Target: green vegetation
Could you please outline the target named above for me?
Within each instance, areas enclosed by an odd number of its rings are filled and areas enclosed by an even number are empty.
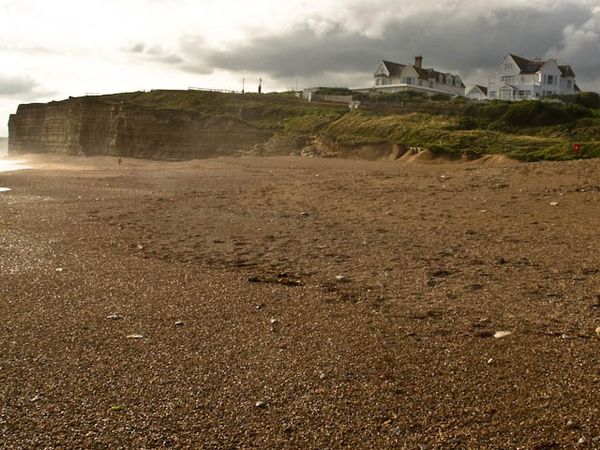
[[[343,104],[316,102],[310,103],[292,93],[272,94],[247,94],[243,95],[201,91],[168,91],[164,90],[93,97],[90,101],[125,103],[127,107],[157,110],[180,110],[193,112],[203,117],[229,117],[263,129],[267,129],[298,137],[317,136],[329,141],[347,145],[370,144],[389,142],[409,146],[428,148],[434,152],[461,155],[503,154],[523,160],[564,159],[600,157],[600,94],[586,93],[544,101],[503,102],[499,101],[473,103],[461,98],[449,98],[443,95],[428,97],[421,93],[407,92],[395,94],[381,94],[371,97],[365,94],[354,94],[354,98],[362,101],[361,109],[352,112]],[[322,88],[325,94],[346,95],[349,91],[343,88]],[[582,151],[576,155],[572,150],[573,143],[582,144]]]
[[[318,129],[323,121],[334,121],[347,111],[346,105],[335,104],[309,103],[291,93],[277,94],[254,94],[250,93],[242,95],[198,90],[180,91],[159,90],[147,92],[138,92],[95,97],[99,100],[126,104],[132,108],[140,108],[156,110],[176,110],[193,112],[205,117],[225,117],[238,119],[258,128],[299,133],[311,133]]]

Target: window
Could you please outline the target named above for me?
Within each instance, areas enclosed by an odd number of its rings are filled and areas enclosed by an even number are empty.
[[[411,77],[407,77],[404,79],[404,83],[410,85],[414,84],[413,83],[413,78]]]
[[[571,80],[567,80],[567,89],[570,89],[568,90],[572,89],[572,82]]]
[[[513,76],[502,76],[501,79],[502,82],[507,84],[514,83],[515,81],[515,77]]]
[[[434,84],[433,81],[429,81],[429,87],[432,88],[433,88]]]
[[[547,80],[546,84],[551,85],[555,84],[554,83],[555,77],[552,75],[548,75],[546,76]]]
[[[497,92],[495,91],[490,91],[489,94],[490,99],[495,99],[497,95]]]

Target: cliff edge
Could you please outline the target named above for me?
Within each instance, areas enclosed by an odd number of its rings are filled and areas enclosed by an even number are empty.
[[[271,130],[257,128],[237,118],[225,115],[207,115],[199,112],[181,109],[151,108],[109,97],[82,97],[44,104],[30,104],[20,105],[16,114],[9,116],[9,154],[37,153],[50,152],[83,155],[113,155],[167,159],[185,159],[200,158],[232,153],[252,147],[269,139],[274,134]]]

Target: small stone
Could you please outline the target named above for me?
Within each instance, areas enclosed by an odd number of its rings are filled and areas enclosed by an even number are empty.
[[[131,334],[126,336],[127,339],[144,339],[144,336],[140,334]]]
[[[138,250],[143,250],[144,248],[144,246],[140,244],[138,244],[137,247]]]
[[[108,315],[106,318],[110,320],[122,320],[123,318],[124,317],[118,314],[110,314],[112,315]]]
[[[277,324],[278,322],[278,320],[274,318],[271,318],[270,321],[270,323],[272,326]]]
[[[322,371],[319,375],[320,380],[324,380],[326,378],[326,374],[323,372]]]
[[[483,209],[478,212],[482,213],[486,213],[488,211],[485,209]]]
[[[41,399],[42,398],[41,395],[37,394],[31,398],[30,401],[31,402],[35,402]]]
[[[508,331],[496,331],[493,337],[497,339],[499,339],[512,335],[512,332]]]
[[[550,205],[553,206],[557,206],[560,204],[557,202],[550,202]]]
[[[175,325],[178,326],[183,326],[184,324],[185,323],[181,320],[179,320],[175,322]]]
[[[398,426],[393,429],[394,434],[399,437],[404,435],[404,430],[399,426]]]
[[[585,437],[581,437],[578,441],[577,444],[579,445],[583,445],[587,443],[587,441]]]
[[[60,268],[56,268],[55,271],[59,273],[63,272],[64,270],[65,269],[58,267]]]
[[[567,428],[572,429],[578,429],[580,428],[580,424],[579,423],[571,419],[567,421]]]
[[[258,401],[255,403],[255,407],[258,408],[263,408],[263,409],[268,407],[268,403],[265,401]]]
[[[600,337],[600,326],[596,328],[595,332],[598,337]]]
[[[335,277],[336,281],[341,282],[347,281],[347,278],[343,275],[338,275],[336,276]]]
[[[308,212],[304,211],[300,213],[300,216],[304,216],[305,217],[310,215]]]
[[[490,365],[495,361],[493,360],[495,359],[491,358],[487,360],[487,364]]]

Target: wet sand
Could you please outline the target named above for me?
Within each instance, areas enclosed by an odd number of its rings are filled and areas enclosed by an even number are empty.
[[[35,156],[28,159],[29,170],[0,172],[0,186],[13,189],[0,195],[0,446],[4,448],[471,448],[600,448],[600,340],[595,331],[600,325],[600,160],[525,164],[412,164],[289,157],[220,159],[174,163],[98,157]],[[495,339],[495,332],[512,333]]]

